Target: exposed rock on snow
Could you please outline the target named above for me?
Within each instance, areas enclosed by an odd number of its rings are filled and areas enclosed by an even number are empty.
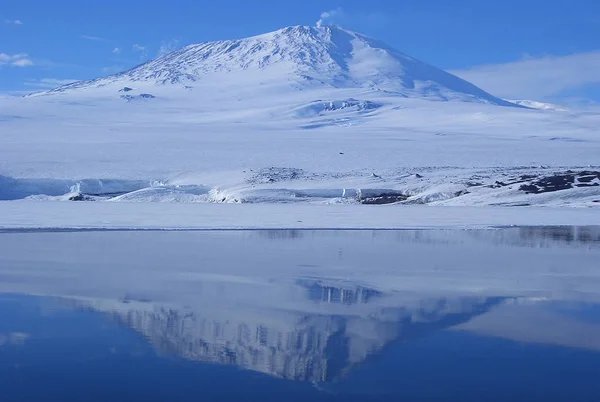
[[[127,101],[131,101],[142,100],[153,99],[156,97],[155,96],[151,94],[141,93],[143,94],[135,95],[121,95],[120,98]]]
[[[569,171],[565,173],[558,173],[552,176],[543,177],[533,181],[528,184],[522,184],[519,189],[527,193],[531,193],[536,194],[570,189],[576,187],[595,187],[600,186],[600,171],[589,171],[575,172]]]
[[[350,99],[333,101],[326,101],[318,100],[313,102],[308,105],[299,108],[295,110],[296,115],[302,118],[319,116],[329,112],[344,110],[348,110],[348,109],[363,113],[375,110],[383,106],[382,104],[375,102],[364,100],[358,100],[351,98]]]
[[[522,168],[509,170],[493,169],[475,171],[460,168],[414,169],[422,172],[426,171],[427,175],[396,171],[387,172],[383,175],[368,174],[364,172],[349,172],[322,174],[301,169],[271,167],[244,173],[242,181],[225,186],[217,184],[181,184],[167,180],[142,181],[110,180],[83,180],[72,183],[59,180],[32,181],[3,178],[4,187],[0,187],[0,199],[18,199],[127,202],[229,203],[350,203],[374,205],[385,204],[472,205],[499,205],[514,206],[537,205],[564,205],[595,206],[600,195],[600,171],[590,170],[573,170],[553,171],[549,169]]]

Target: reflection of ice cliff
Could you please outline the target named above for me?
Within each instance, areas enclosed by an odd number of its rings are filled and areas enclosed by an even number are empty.
[[[512,246],[538,248],[545,248],[563,246],[582,248],[598,248],[600,244],[600,227],[596,226],[521,226],[508,228],[501,230],[465,230],[460,232],[450,231],[400,231],[396,233],[398,240],[404,243],[456,244],[473,240],[498,246]]]
[[[288,379],[319,382],[332,381],[342,376],[356,365],[381,352],[384,347],[392,342],[408,340],[467,321],[501,302],[501,298],[464,297],[421,300],[395,294],[382,294],[376,290],[358,286],[338,287],[315,280],[302,280],[295,282],[294,287],[303,289],[306,295],[304,308],[279,308],[276,300],[270,308],[253,304],[251,299],[245,303],[227,304],[227,300],[215,299],[200,306],[181,308],[136,301],[111,302],[95,300],[76,302],[77,306],[107,313],[121,324],[143,334],[160,353],[197,361],[231,365]]]

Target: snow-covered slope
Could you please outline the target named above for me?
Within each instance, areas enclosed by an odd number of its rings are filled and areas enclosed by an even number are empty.
[[[245,39],[210,42],[191,45],[165,55],[125,72],[99,79],[74,83],[46,92],[47,94],[106,87],[123,89],[148,84],[161,85],[170,84],[189,89],[196,87],[204,89],[214,88],[213,83],[218,80],[217,88],[222,91],[231,86],[251,88],[261,87],[273,90],[324,88],[366,88],[395,95],[440,100],[453,100],[489,103],[507,106],[513,105],[491,95],[462,79],[403,54],[376,40],[354,32],[334,26],[316,27],[296,26]]]

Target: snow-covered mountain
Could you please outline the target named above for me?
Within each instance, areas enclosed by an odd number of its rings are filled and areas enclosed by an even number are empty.
[[[415,204],[437,205],[568,206],[600,207],[600,169],[598,157],[600,114],[591,110],[558,112],[549,105],[525,101],[503,101],[457,77],[401,53],[372,38],[337,27],[308,27],[296,26],[246,39],[191,45],[124,72],[107,77],[74,83],[30,97],[0,99],[0,200],[36,199],[41,200],[100,201],[106,204],[138,202],[220,203]]]
[[[124,72],[95,80],[77,82],[46,92],[48,94],[107,87],[127,92],[131,87],[173,85],[188,89],[215,90],[222,92],[233,86],[237,90],[260,87],[263,92],[287,90],[305,90],[313,88],[361,88],[404,97],[488,103],[506,106],[515,105],[493,96],[464,80],[393,49],[381,42],[358,33],[335,26],[314,27],[294,26],[258,36],[237,40],[216,41],[190,45]]]

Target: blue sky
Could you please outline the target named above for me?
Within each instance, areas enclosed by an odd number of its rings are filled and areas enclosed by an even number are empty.
[[[152,0],[104,1],[58,0],[3,0],[0,6],[0,91],[31,91],[56,85],[70,80],[94,78],[123,70],[155,57],[162,52],[187,44],[214,40],[240,38],[270,31],[291,25],[315,25],[325,11],[325,23],[333,23],[376,37],[403,52],[436,66],[458,74],[498,96],[569,102],[576,101],[600,101],[600,2],[596,0],[547,1],[533,0],[343,0],[307,0],[291,2],[278,0],[227,0],[213,1],[173,0],[169,2]]]

